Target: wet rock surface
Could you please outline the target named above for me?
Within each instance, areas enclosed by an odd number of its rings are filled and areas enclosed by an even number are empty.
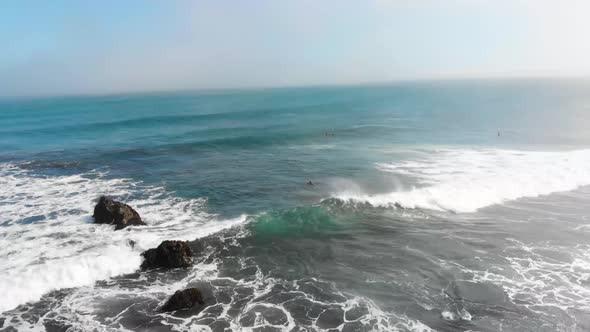
[[[115,225],[115,230],[119,230],[129,226],[137,226],[146,225],[138,213],[131,206],[112,199],[106,196],[102,196],[94,209],[93,217],[96,223],[103,224],[111,224]]]
[[[187,241],[172,241],[168,240],[163,242],[156,248],[150,249],[142,253],[142,255],[145,259],[141,266],[142,270],[161,268],[174,268],[187,267],[191,265],[193,253]]]
[[[195,288],[189,288],[182,290],[176,291],[167,301],[161,308],[162,311],[167,312],[190,308],[197,306],[204,307],[205,303],[202,295],[199,289]]]

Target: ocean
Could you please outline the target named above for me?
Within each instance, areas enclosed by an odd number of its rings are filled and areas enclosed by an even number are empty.
[[[379,85],[172,92],[94,96],[0,99],[0,331],[519,331],[590,331],[590,80],[467,80],[406,82]],[[143,252],[165,240],[188,240],[196,251],[194,266],[186,269],[139,271]],[[148,225],[113,231],[114,226],[93,224],[92,211],[100,195],[109,195],[134,207]],[[175,290],[196,286],[207,296],[208,306],[202,311],[160,312],[159,308]]]

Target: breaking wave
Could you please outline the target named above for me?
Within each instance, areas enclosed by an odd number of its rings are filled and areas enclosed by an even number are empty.
[[[346,190],[333,194],[333,197],[346,201],[365,202],[375,206],[391,206],[397,204],[407,208],[419,208],[435,210],[459,212],[473,212],[484,207],[526,197],[535,197],[556,192],[569,191],[590,184],[590,150],[580,150],[556,152],[543,152],[488,149],[476,150],[459,149],[436,151],[415,159],[389,163],[377,163],[376,167],[379,171],[402,177],[411,178],[416,184],[410,188],[398,188],[394,191],[378,194],[367,194],[356,189]]]
[[[96,281],[136,271],[141,263],[140,253],[166,239],[193,240],[245,222],[246,216],[222,221],[207,212],[204,199],[187,199],[176,197],[163,188],[150,186],[127,179],[113,179],[100,172],[91,172],[79,175],[55,176],[40,176],[13,164],[0,165],[0,216],[0,293],[4,294],[0,305],[0,313],[27,302],[39,300],[43,294],[58,289],[90,285]],[[107,193],[134,206],[144,218],[150,227],[132,227],[123,231],[114,232],[112,226],[93,224],[91,218],[93,207],[98,196]]]

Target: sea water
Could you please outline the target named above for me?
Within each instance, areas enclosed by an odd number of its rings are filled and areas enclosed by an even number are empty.
[[[358,86],[206,91],[10,99],[0,100],[0,326],[8,331],[332,331],[590,331],[590,82],[581,80],[490,80],[421,82]],[[192,268],[138,272],[143,251],[169,239],[188,240],[200,248]],[[93,224],[92,211],[99,195],[109,195],[133,206],[149,226],[114,231],[112,226]],[[210,301],[204,311],[159,312],[159,307],[175,290],[198,286]]]

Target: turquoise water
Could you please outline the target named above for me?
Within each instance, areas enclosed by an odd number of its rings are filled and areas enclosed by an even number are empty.
[[[190,325],[213,329],[322,330],[518,330],[575,331],[590,328],[590,240],[586,233],[590,152],[590,81],[515,81],[469,81],[400,83],[388,85],[186,92],[0,100],[0,179],[4,192],[0,196],[1,291],[8,295],[1,308],[4,327],[38,330],[186,330]],[[189,271],[137,273],[141,252],[165,239],[185,239],[202,249],[201,260]],[[134,205],[150,226],[114,233],[106,225],[93,225],[90,217],[95,197],[106,193]],[[196,284],[210,292],[212,306],[201,313],[158,314],[156,306],[177,288]]]

